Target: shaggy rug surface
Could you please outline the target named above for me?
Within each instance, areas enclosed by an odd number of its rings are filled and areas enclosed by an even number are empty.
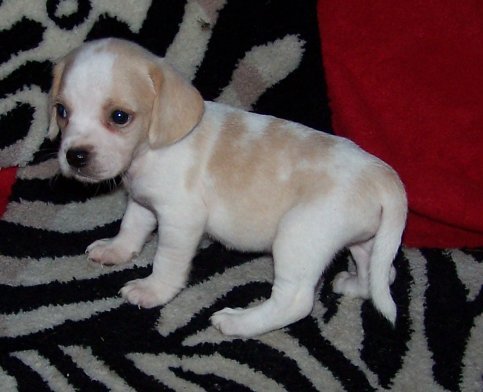
[[[13,187],[0,193],[9,200],[0,223],[0,391],[108,391],[380,391],[482,391],[483,349],[483,276],[482,253],[474,250],[450,249],[446,250],[402,248],[395,262],[397,277],[391,289],[399,310],[396,328],[391,328],[367,301],[346,299],[332,293],[331,282],[335,274],[352,264],[347,252],[341,251],[323,277],[311,315],[289,327],[249,340],[225,338],[209,324],[210,314],[227,306],[243,307],[252,305],[270,296],[273,263],[269,254],[246,254],[228,250],[216,242],[203,242],[194,261],[188,287],[165,307],[146,310],[125,303],[117,293],[126,281],[149,275],[156,242],[155,235],[131,265],[108,268],[88,263],[83,251],[93,240],[116,235],[126,202],[123,190],[114,183],[86,186],[59,176],[55,153],[58,143],[45,140],[47,124],[47,98],[53,61],[84,41],[111,35],[131,39],[160,55],[165,55],[208,99],[301,122],[322,130],[330,129],[330,117],[321,60],[315,1],[182,0],[156,1],[49,0],[45,1],[0,0],[0,167],[19,167],[0,171],[0,184],[5,188],[14,180]]]

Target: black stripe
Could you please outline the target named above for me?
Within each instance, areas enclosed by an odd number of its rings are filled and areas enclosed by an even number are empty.
[[[159,321],[159,308],[149,309],[141,309],[128,303],[119,308],[102,314],[93,319],[80,323],[78,328],[75,324],[63,333],[68,341],[68,334],[72,329],[80,331],[75,340],[81,344],[91,347],[95,356],[107,364],[114,371],[122,377],[124,381],[138,391],[172,391],[170,389],[136,367],[130,359],[126,358],[127,353],[149,353],[155,355],[160,352],[171,353],[173,344],[180,349],[181,344],[162,337],[153,326]]]
[[[313,386],[301,372],[296,362],[283,353],[255,340],[235,340],[231,342],[225,342],[215,345],[208,344],[194,347],[191,355],[209,355],[215,352],[240,363],[246,364],[251,368],[262,373],[268,378],[275,380],[290,391],[298,390],[309,391],[313,390]],[[228,307],[234,308],[241,307],[246,307],[255,300],[270,298],[271,284],[267,282],[249,282],[235,287],[215,302],[212,306],[202,309],[199,314],[193,316],[188,325],[178,329],[169,336],[171,342],[182,342],[186,337],[194,335],[198,331],[204,328],[210,323],[209,318],[215,311]],[[177,355],[186,354],[187,346],[183,348]],[[240,353],[247,353],[241,356]]]
[[[281,385],[288,391],[315,391],[313,384],[302,374],[296,362],[284,353],[270,347],[255,340],[235,340],[229,343],[223,342],[216,347],[216,351],[223,356],[231,359],[241,364],[245,364]],[[243,353],[251,353],[244,356]]]
[[[47,138],[44,140],[39,148],[35,153],[32,159],[28,164],[32,165],[38,164],[46,161],[50,159],[56,159],[58,150],[60,145],[60,137],[58,137],[52,141]],[[46,133],[47,135],[47,128]],[[54,175],[54,173],[51,174]]]
[[[84,202],[95,197],[113,192],[113,183],[107,181],[97,184],[90,184],[82,183],[73,179],[67,178],[59,174],[52,173],[53,178],[47,179],[18,179],[12,188],[12,194],[10,200],[19,202],[24,201],[39,201],[62,205],[74,202]]]
[[[205,99],[212,100],[219,96],[222,89],[228,85],[238,62],[255,46],[264,45],[292,33],[306,40],[314,38],[316,41],[307,45],[304,55],[306,64],[287,87],[276,91],[285,92],[280,100],[275,92],[270,97],[256,105],[256,111],[269,114],[281,114],[280,117],[294,120],[321,128],[331,128],[327,118],[325,90],[323,82],[320,76],[321,63],[318,45],[317,26],[315,15],[315,1],[297,2],[290,1],[264,2],[255,0],[243,1],[229,1],[221,11],[203,61],[193,82],[202,92]],[[308,113],[303,111],[303,107],[309,107]],[[286,78],[279,85],[287,83]],[[293,92],[296,96],[297,102],[293,99]]]
[[[268,3],[255,0],[245,0],[243,1],[229,1],[219,14],[217,22],[213,29],[213,33],[203,61],[194,80],[194,84],[201,90],[205,99],[212,100],[216,98],[224,87],[229,84],[233,72],[238,62],[245,57],[245,54],[255,46],[262,45],[284,36],[287,32],[284,26],[290,18],[290,12],[294,11],[286,6],[295,2],[280,1]],[[264,28],[254,28],[254,26],[264,26]]]
[[[1,44],[0,55],[0,63],[8,61],[12,57],[16,55],[20,52],[35,48],[39,45],[43,38],[43,34],[45,30],[44,26],[38,22],[23,17],[20,21],[16,22],[9,30],[4,30],[0,31],[0,40]]]
[[[166,0],[162,1],[153,1],[148,11],[146,19],[139,33],[139,42],[147,49],[160,56],[164,56],[167,49],[173,41],[179,30],[179,26],[183,18],[186,1],[182,0]]]
[[[151,377],[145,374],[135,367],[131,361],[126,358],[126,354],[139,352],[146,353],[157,353],[160,347],[166,347],[166,341],[152,328],[159,316],[159,309],[139,309],[134,306],[127,304],[116,309],[98,314],[84,320],[76,321],[67,321],[58,326],[25,336],[14,338],[0,338],[1,353],[33,349],[40,350],[52,360],[66,376],[69,372],[70,364],[64,365],[60,364],[64,356],[67,361],[67,356],[61,352],[56,352],[58,345],[68,346],[75,345],[92,348],[93,354],[106,364],[137,390],[159,390],[160,384]],[[86,382],[90,385],[88,379],[84,378],[82,373],[74,371],[74,383],[82,385]],[[29,380],[30,375],[27,375],[25,380]]]
[[[329,102],[322,63],[319,34],[316,12],[316,0],[302,2],[287,1],[287,10],[283,11],[287,20],[282,26],[289,26],[287,32],[294,34],[304,41],[304,52],[299,67],[290,74],[282,81],[274,86],[261,96],[252,110],[259,113],[267,113],[282,118],[301,123],[316,129],[331,132],[331,115],[328,103]]]
[[[242,392],[249,392],[253,390],[238,383],[234,381],[222,378],[213,374],[198,374],[188,370],[185,370],[181,367],[171,367],[170,370],[180,378],[188,381],[203,388],[207,391],[219,391]],[[246,380],[247,382],[250,380]]]
[[[28,61],[20,66],[10,74],[3,78],[0,84],[0,98],[4,98],[8,95],[15,93],[26,87],[33,86],[39,86],[42,92],[46,92],[50,89],[51,83],[52,63],[49,61],[40,62],[36,61]]]
[[[299,341],[308,351],[312,355],[338,379],[346,390],[351,392],[374,391],[363,371],[353,364],[338,350],[327,340],[321,336],[317,324],[313,318],[308,317],[288,327],[290,334],[299,340]]]
[[[477,262],[482,263],[483,261],[483,248],[475,248],[473,249],[462,249],[463,252],[467,254],[472,256]]]
[[[434,362],[433,371],[435,380],[450,391],[460,391],[459,384],[462,378],[463,360],[466,346],[470,331],[474,324],[474,315],[471,304],[467,302],[467,291],[464,285],[459,279],[454,262],[446,252],[434,249],[421,249],[422,253],[427,260],[427,269],[428,287],[426,291],[425,322],[425,331],[427,336],[428,346],[431,351]]]
[[[29,286],[18,286],[0,285],[0,290],[1,298],[15,298],[15,302],[7,301],[3,301],[0,305],[0,312],[5,314],[17,312],[21,309],[24,311],[30,311],[45,306],[61,306],[84,302],[96,301],[108,298],[119,298],[119,290],[129,281],[136,279],[147,277],[151,272],[152,267],[150,265],[146,267],[134,267],[120,271],[114,271],[94,278],[80,279],[73,278],[73,280],[66,282],[53,281],[45,284],[40,284]],[[95,266],[94,265],[90,268],[104,268],[104,272],[108,272],[109,267]],[[90,262],[86,259],[79,262],[86,264]]]
[[[252,260],[267,255],[263,253],[247,252],[241,252],[228,249],[218,242],[214,242],[208,247],[199,251],[193,260],[190,276],[190,284],[197,284],[205,280],[218,273],[222,273],[228,269]]]
[[[348,250],[343,250],[338,253],[330,264],[323,273],[321,281],[321,287],[319,291],[319,299],[324,306],[325,309],[327,309],[323,316],[324,322],[327,323],[337,314],[339,307],[339,300],[341,295],[334,293],[332,283],[336,275],[341,272],[348,270],[349,260],[350,258]]]
[[[0,220],[0,254],[6,256],[19,258],[30,257],[34,258],[71,256],[83,254],[88,245],[98,239],[112,237],[116,235],[119,229],[120,221],[110,223],[92,230],[79,232],[63,233],[28,227]]]
[[[100,16],[98,20],[94,24],[92,28],[89,32],[86,38],[86,41],[103,38],[114,37],[121,38],[134,41],[136,36],[131,30],[127,24],[118,20],[118,19],[110,16],[106,14]]]
[[[51,391],[39,374],[19,359],[10,355],[12,353],[8,353],[2,348],[0,351],[0,367],[10,375],[15,378],[17,385],[17,392]]]
[[[15,108],[5,114],[0,115],[0,149],[2,149],[13,144],[27,136],[34,115],[35,109],[28,104],[19,104],[18,102]]]
[[[74,390],[82,391],[105,392],[109,391],[108,388],[99,382],[91,378],[86,374],[74,363],[72,358],[67,354],[66,354],[56,345],[43,345],[38,351],[61,373],[62,373]]]

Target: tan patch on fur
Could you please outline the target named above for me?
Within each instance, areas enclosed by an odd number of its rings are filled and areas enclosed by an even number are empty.
[[[162,62],[158,62],[157,66],[152,68],[151,75],[156,91],[156,95],[153,106],[152,120],[149,132],[149,136],[150,144],[154,147],[159,147],[171,144],[181,139],[191,132],[200,121],[204,112],[204,103],[203,99],[199,93],[190,83],[185,80],[170,66],[166,63]]]
[[[250,212],[259,219],[265,217],[274,223],[295,203],[302,202],[330,191],[333,185],[333,181],[325,170],[324,159],[328,158],[334,140],[314,131],[293,130],[293,125],[286,121],[274,118],[270,119],[265,128],[259,135],[248,131],[249,118],[239,113],[234,113],[227,118],[221,131],[208,166],[208,171],[214,183],[215,193],[221,196],[233,211]]]
[[[192,153],[191,155],[193,162],[192,166],[187,170],[185,181],[185,185],[187,190],[192,191],[199,182],[203,168],[202,160],[203,154],[206,151],[208,143],[208,136],[204,129],[202,125],[200,125],[200,128],[196,130],[191,137],[191,144],[193,147]]]
[[[149,76],[149,60],[143,57],[128,58],[129,54],[122,51],[117,54],[116,66],[113,70],[113,80],[115,81],[103,107],[103,118],[101,119],[105,127],[114,131],[118,130],[122,132],[137,132],[140,140],[146,140],[148,129],[150,125],[152,116],[153,104],[155,97],[155,91]],[[111,115],[114,110],[121,110],[129,114],[133,117],[130,124],[123,128],[119,128],[112,124]]]

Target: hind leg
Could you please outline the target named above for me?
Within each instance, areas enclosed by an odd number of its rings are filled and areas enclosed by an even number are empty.
[[[257,335],[280,328],[306,317],[311,311],[313,306],[315,287],[325,267],[332,259],[337,249],[325,238],[330,238],[330,232],[321,233],[320,227],[314,227],[312,223],[304,224],[314,219],[312,214],[307,214],[307,211],[293,211],[282,220],[273,247],[273,252],[275,273],[271,296],[267,301],[255,307],[246,309],[236,309],[226,308],[212,315],[212,324],[226,335],[246,337]]]
[[[333,289],[335,293],[346,295],[352,297],[357,297],[366,299],[370,297],[369,290],[369,271],[370,261],[374,240],[370,239],[371,240],[348,247],[356,265],[356,272],[354,273],[347,271],[337,274],[333,282]],[[395,278],[395,270],[392,266],[390,277],[390,283],[391,285]]]

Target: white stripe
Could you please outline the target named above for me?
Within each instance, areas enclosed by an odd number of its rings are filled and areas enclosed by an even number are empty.
[[[60,282],[69,282],[75,279],[79,280],[92,279],[115,272],[133,268],[135,266],[145,267],[151,264],[156,250],[156,242],[153,238],[144,248],[140,255],[131,262],[123,265],[111,266],[104,266],[91,262],[87,261],[87,256],[83,254],[71,257],[49,258],[34,259],[28,258],[17,259],[0,255],[2,267],[0,275],[0,284],[15,286],[31,286],[51,283],[55,281]]]
[[[57,204],[47,203],[40,201],[27,201],[13,202],[9,203],[8,207],[3,217],[5,221],[32,228],[41,229],[63,233],[80,232],[94,229],[101,226],[111,223],[122,218],[126,208],[126,195],[122,189],[119,189],[114,192],[92,198],[80,203],[74,202],[66,204]]]
[[[91,349],[78,346],[69,346],[67,347],[60,347],[64,352],[71,357],[78,367],[82,369],[91,379],[99,382],[106,386],[109,390],[119,392],[130,392],[134,391],[120,376],[109,368],[105,363],[94,356]]]
[[[283,38],[270,43],[252,48],[238,64],[233,73],[231,81],[225,88],[221,94],[215,101],[231,105],[246,110],[250,110],[252,106],[265,91],[285,78],[298,67],[302,59],[304,42],[294,35],[288,35]],[[247,103],[247,97],[242,97],[238,89],[240,85],[246,85],[250,86],[249,95],[250,100]],[[245,70],[249,70],[255,74],[247,74]],[[241,80],[252,77],[255,80]]]
[[[166,336],[183,326],[188,324],[191,319],[193,314],[197,314],[201,309],[209,306],[216,302],[216,300],[224,295],[235,287],[251,281],[271,281],[273,276],[273,270],[272,259],[267,257],[263,257],[229,269],[221,274],[216,274],[208,280],[191,287],[186,288],[176,297],[161,309],[160,318],[157,327],[158,332],[162,335]],[[182,313],[178,309],[183,309]]]
[[[232,380],[241,385],[247,386],[250,390],[264,392],[269,391],[273,392],[280,391],[286,391],[286,389],[274,380],[269,378],[262,373],[246,365],[222,356],[219,354],[214,354],[209,356],[202,356],[184,357],[181,362],[183,369],[191,370],[195,373],[203,375],[210,374],[214,374],[225,379]]]
[[[137,368],[146,374],[151,376],[173,390],[178,391],[204,392],[205,390],[190,382],[177,377],[170,369],[170,367],[181,367],[181,359],[174,355],[164,354],[155,355],[151,354],[133,353],[127,355],[127,358],[131,360]]]
[[[483,263],[478,262],[471,256],[458,249],[454,249],[449,252],[452,260],[455,265],[458,277],[467,290],[468,290],[467,301],[474,301],[480,292],[483,285]]]
[[[280,352],[285,356],[295,361],[299,368],[301,373],[319,390],[335,391],[344,389],[338,380],[334,378],[333,374],[328,370],[315,358],[310,354],[306,348],[298,343],[298,341],[281,330],[278,330],[255,338],[264,344]],[[190,336],[183,341],[183,345],[191,347],[195,347],[196,345],[209,343],[216,345],[236,339],[231,337],[226,337],[213,327],[210,327],[205,330],[199,331],[194,335]],[[236,378],[227,375],[227,377],[236,380]],[[356,351],[357,347],[351,349]]]
[[[432,355],[427,345],[425,334],[424,320],[425,292],[428,284],[426,266],[427,261],[418,249],[403,249],[406,259],[410,260],[409,265],[414,282],[412,286],[410,295],[411,301],[409,307],[412,333],[409,342],[407,343],[408,351],[404,356],[402,369],[398,372],[393,380],[393,390],[424,391],[444,391],[444,389],[434,382],[432,371],[433,362]]]
[[[257,339],[263,343],[284,354],[296,362],[302,374],[308,378],[315,388],[321,391],[340,391],[344,389],[339,380],[315,358],[311,355],[305,347],[301,345],[289,335],[281,331],[277,331],[272,333],[266,334]]]
[[[62,373],[45,358],[33,350],[28,350],[24,351],[16,352],[11,355],[19,359],[33,370],[38,373],[43,380],[47,383],[51,390],[61,392],[68,392],[70,391],[74,392],[75,390],[69,383]]]
[[[47,111],[47,97],[38,86],[31,86],[30,88],[21,90],[10,96],[6,99],[0,101],[0,114],[7,113],[16,107],[18,103],[27,103],[35,108],[31,125],[28,133],[26,137],[13,144],[2,149],[0,155],[0,167],[13,166],[22,166],[32,159],[35,152],[37,152],[45,137],[48,120]]]
[[[30,334],[55,327],[62,324],[67,320],[76,321],[87,319],[99,313],[106,312],[121,306],[124,302],[123,298],[115,297],[91,302],[80,302],[67,305],[57,305],[43,306],[31,311],[19,312],[15,314],[0,314],[0,324],[2,328],[0,332],[1,336],[11,338]]]
[[[178,377],[169,368],[181,368],[185,371],[191,371],[199,375],[213,374],[225,379],[232,380],[253,390],[262,392],[269,391],[282,391],[286,390],[275,381],[248,366],[222,356],[218,354],[208,356],[178,357],[166,354],[161,354],[157,355],[136,353],[127,355],[140,370],[162,382],[175,390],[204,391],[201,387]]]
[[[55,176],[60,173],[60,170],[58,161],[55,157],[57,153],[53,152],[52,159],[45,161],[35,165],[32,165],[17,169],[17,179],[27,180],[34,179],[47,179],[51,178],[54,183],[55,181]]]
[[[0,383],[3,392],[18,391],[18,385],[15,378],[11,376],[2,368],[0,368]]]
[[[193,79],[199,66],[204,58],[208,43],[212,34],[212,29],[217,20],[219,10],[224,7],[226,0],[214,0],[207,2],[196,0],[191,0],[186,3],[184,17],[177,34],[167,51],[165,57],[170,64],[174,65],[183,76],[189,80]],[[203,27],[206,23],[208,27]]]
[[[468,339],[466,343],[466,351],[463,360],[463,379],[460,387],[462,391],[481,391],[482,381],[483,359],[483,314],[481,314],[474,319],[474,327],[470,330]]]
[[[326,310],[318,300],[315,303],[314,309],[312,313],[318,322],[321,335],[329,341],[338,350],[353,364],[363,371],[369,383],[374,386],[378,384],[377,376],[370,370],[366,363],[361,359],[360,352],[363,347],[364,331],[362,326],[361,309],[364,300],[357,298],[351,298],[347,296],[342,296],[339,301],[338,311],[330,320],[327,324],[323,322],[323,315]],[[341,325],[350,325],[350,328],[341,328]],[[353,263],[349,263],[349,269],[353,269]],[[338,391],[341,387],[333,389]]]

